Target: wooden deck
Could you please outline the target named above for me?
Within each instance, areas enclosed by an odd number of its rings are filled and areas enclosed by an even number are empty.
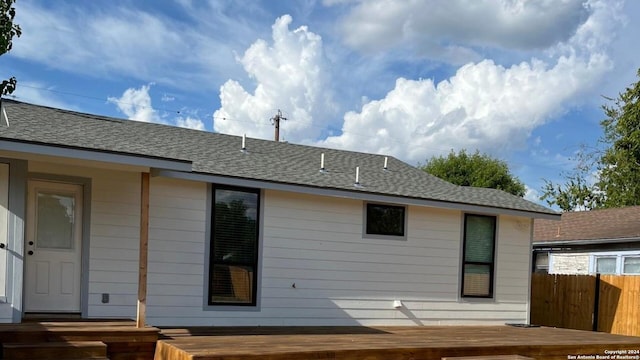
[[[46,344],[57,343],[61,344],[79,342],[101,342],[107,345],[107,355],[110,360],[148,360],[153,359],[156,344],[159,334],[159,329],[151,327],[137,329],[134,321],[128,320],[121,321],[58,321],[46,322],[30,321],[18,324],[0,324],[0,346],[15,347],[19,344],[30,344],[39,343]]]
[[[625,351],[629,354],[640,355],[640,338],[557,328],[521,328],[509,326],[443,326],[439,327],[378,327],[374,328],[358,327],[210,328],[163,329],[156,348],[155,360],[264,360],[334,359],[347,360],[407,360],[430,359],[439,360],[446,357],[513,355],[501,358],[568,359],[570,355],[606,355],[608,351]]]

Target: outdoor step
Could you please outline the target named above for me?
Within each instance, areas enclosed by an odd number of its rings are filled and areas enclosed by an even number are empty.
[[[66,359],[107,359],[107,346],[103,342],[97,341],[69,341],[67,342],[52,342],[30,343],[7,343],[3,344],[3,359],[12,360],[53,359],[57,360]]]

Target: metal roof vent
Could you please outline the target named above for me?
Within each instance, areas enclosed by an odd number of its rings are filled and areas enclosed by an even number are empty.
[[[354,186],[357,187],[362,187],[359,180],[360,171],[359,170],[359,166],[356,167],[355,177],[355,181]]]

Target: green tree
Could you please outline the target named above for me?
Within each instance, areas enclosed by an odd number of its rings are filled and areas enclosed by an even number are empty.
[[[468,154],[464,148],[457,153],[452,150],[446,157],[443,156],[433,157],[421,168],[428,173],[458,185],[500,189],[518,196],[524,196],[525,192],[524,184],[516,177],[511,173],[506,162],[493,158],[486,154],[482,154],[477,151],[473,154]]]
[[[573,172],[564,175],[565,180],[564,184],[556,184],[546,179],[541,199],[546,200],[549,205],[556,205],[565,211],[572,211],[578,209],[584,209],[607,208],[640,205],[640,80],[630,86],[615,99],[606,98],[610,103],[602,106],[606,119],[600,122],[604,133],[600,140],[603,150],[583,151],[580,155],[582,159],[590,159],[591,161],[579,161]],[[640,79],[640,68],[636,74]],[[590,177],[595,177],[595,181],[589,181]]]
[[[640,204],[640,80],[629,87],[615,99],[607,99],[614,104],[602,106],[607,118],[601,122],[603,129],[603,143],[610,145],[603,153],[598,163],[599,176],[598,187],[607,195],[602,198],[601,206],[606,208],[636,205]],[[636,74],[640,78],[640,68]]]
[[[594,156],[597,152],[589,151],[583,146],[574,158],[576,165],[573,170],[562,174],[565,179],[565,184],[557,184],[545,179],[544,178],[543,195],[539,198],[546,201],[551,206],[558,206],[562,211],[587,210],[597,208],[602,201],[603,192],[598,188],[598,184],[593,181],[595,162]]]
[[[0,0],[0,56],[8,52],[12,49],[12,41],[14,36],[21,37],[21,27],[13,22],[16,14],[14,6],[15,0]],[[0,96],[10,94],[15,90],[17,82],[16,77],[11,77],[10,79],[2,81],[0,85]]]

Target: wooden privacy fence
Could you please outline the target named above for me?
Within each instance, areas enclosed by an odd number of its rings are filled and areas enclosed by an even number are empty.
[[[585,330],[592,330],[627,335],[640,336],[640,276],[601,275],[597,277],[589,275],[560,275],[532,274],[531,293],[531,324]]]

